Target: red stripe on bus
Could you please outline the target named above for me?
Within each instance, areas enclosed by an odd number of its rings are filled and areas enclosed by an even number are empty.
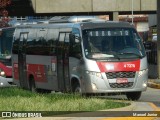
[[[46,72],[45,69],[45,65],[39,64],[29,64],[27,65],[28,69],[27,71],[33,74],[34,76],[34,80],[37,82],[47,82],[46,75],[47,70]],[[27,74],[29,74],[28,72]]]
[[[18,63],[13,63],[13,68],[14,66],[13,70],[14,69],[13,73],[14,77],[15,80],[19,80],[18,65]]]
[[[109,72],[124,71],[139,71],[140,69],[140,60],[134,60],[136,61],[124,62],[97,62],[97,64],[101,72]]]
[[[0,67],[1,71],[4,71],[5,72],[5,76],[7,76],[11,77],[12,75],[12,68],[10,67],[5,66],[3,63],[0,63]]]
[[[48,72],[46,71],[45,70],[45,65],[39,64],[27,64],[27,75],[28,77],[31,73],[33,75],[35,82],[47,82],[47,80],[46,76],[47,74],[46,73]],[[19,74],[18,67],[18,63],[14,63],[13,68],[14,66],[14,79],[19,80]]]

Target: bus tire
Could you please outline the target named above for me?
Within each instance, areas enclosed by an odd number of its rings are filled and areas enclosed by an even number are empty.
[[[35,90],[39,93],[44,94],[48,94],[52,92],[51,90],[41,89],[37,89],[39,90]]]
[[[138,100],[141,96],[141,92],[140,91],[138,92],[127,92],[126,94],[126,98],[127,96],[128,100],[132,100],[133,101]]]
[[[79,83],[75,82],[73,86],[72,87],[72,92],[76,94],[81,94],[82,93]]]
[[[33,77],[31,77],[29,81],[29,87],[31,92],[37,92],[36,89],[35,82]]]

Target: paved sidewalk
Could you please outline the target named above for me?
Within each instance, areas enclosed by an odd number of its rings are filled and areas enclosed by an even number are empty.
[[[149,79],[148,83],[148,87],[155,88],[156,89],[160,89],[160,79]]]
[[[148,72],[149,76],[148,87],[159,89],[160,89],[160,79],[158,79],[158,76],[157,65],[153,64],[149,64],[148,68],[149,66],[149,74]]]

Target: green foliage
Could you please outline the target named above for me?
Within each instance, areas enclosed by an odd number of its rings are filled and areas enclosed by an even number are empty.
[[[57,93],[45,94],[32,93],[32,92],[15,87],[10,87],[12,88],[1,88],[0,93],[0,103],[1,103],[0,107],[0,111],[94,111],[107,109],[123,107],[129,105],[129,103],[123,102],[117,102],[112,100],[104,99],[93,97],[89,98],[83,97],[79,95]]]

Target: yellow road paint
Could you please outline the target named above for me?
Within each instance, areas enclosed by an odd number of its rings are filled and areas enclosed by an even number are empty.
[[[112,118],[108,118],[98,119],[101,120],[160,120],[160,117],[116,117]],[[148,104],[155,110],[153,111],[158,111],[159,111],[158,113],[157,112],[154,113],[156,114],[156,113],[158,114],[160,114],[160,110],[160,108],[158,108],[155,104],[151,103]],[[124,110],[124,112],[125,112],[125,111]],[[134,112],[134,111],[133,110],[133,112]],[[135,110],[135,112],[136,112],[136,111]]]
[[[160,111],[160,107],[159,109],[155,104],[151,103],[148,104],[155,110],[153,111]]]
[[[110,118],[100,119],[103,120],[154,120],[156,118],[154,117],[119,117],[117,118]]]

